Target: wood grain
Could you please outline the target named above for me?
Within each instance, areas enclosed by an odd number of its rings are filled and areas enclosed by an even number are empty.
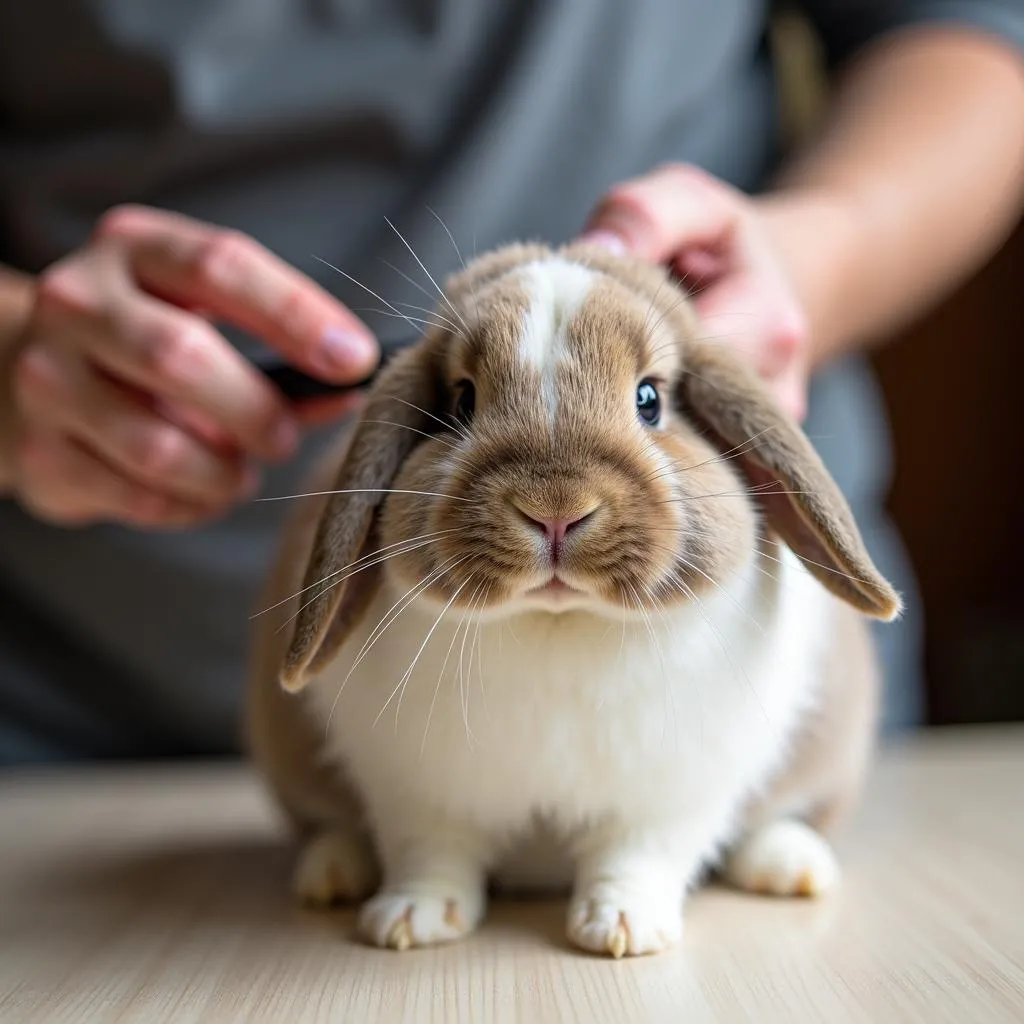
[[[439,1022],[779,1022],[981,1024],[1024,1021],[1024,730],[1007,727],[944,732],[888,748],[877,766],[868,799],[841,844],[846,873],[839,893],[820,902],[772,900],[706,888],[691,900],[684,946],[665,956],[616,963],[578,955],[562,941],[562,904],[497,904],[480,935],[447,949],[400,954],[371,950],[351,942],[352,912],[324,916],[296,910],[288,897],[289,850],[268,802],[250,774],[234,766],[109,769],[0,777],[0,1021],[21,1024],[111,1022]]]

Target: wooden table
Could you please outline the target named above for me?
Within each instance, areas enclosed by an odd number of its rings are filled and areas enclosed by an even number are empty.
[[[672,954],[617,963],[585,957],[565,947],[561,904],[497,905],[482,933],[461,945],[399,955],[351,943],[352,914],[320,915],[295,909],[288,895],[289,853],[271,807],[251,775],[232,765],[0,776],[0,1021],[21,1024],[105,1021],[258,1022],[490,1021],[555,1022],[841,1022],[982,1024],[1024,1021],[1024,729],[990,729],[942,733],[889,748],[876,769],[869,798],[841,845],[847,874],[839,893],[820,902],[787,902],[708,889],[692,899],[684,945]]]

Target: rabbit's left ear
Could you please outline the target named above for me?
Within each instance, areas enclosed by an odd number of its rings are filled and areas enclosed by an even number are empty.
[[[291,692],[302,689],[311,674],[325,666],[357,623],[376,592],[380,572],[368,564],[358,572],[346,571],[376,548],[376,525],[379,509],[402,464],[420,442],[437,430],[443,389],[438,367],[438,347],[444,336],[429,337],[395,357],[372,388],[320,519],[303,583],[302,602],[279,677],[282,686]]]
[[[714,440],[742,469],[771,527],[828,590],[862,612],[874,618],[890,621],[897,617],[903,607],[899,596],[877,569],[867,551],[849,505],[803,431],[777,404],[767,387],[752,369],[723,347],[695,343],[688,346],[679,392],[683,410],[711,433]]]

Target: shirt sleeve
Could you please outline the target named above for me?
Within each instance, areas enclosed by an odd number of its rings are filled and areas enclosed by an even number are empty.
[[[803,10],[819,34],[829,66],[833,68],[844,62],[864,46],[891,32],[916,25],[940,24],[970,27],[1000,38],[1016,48],[1024,57],[1024,0],[801,0],[797,5]]]

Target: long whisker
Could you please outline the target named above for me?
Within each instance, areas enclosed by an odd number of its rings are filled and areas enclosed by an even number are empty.
[[[461,327],[435,307],[431,308],[411,303],[401,302],[397,302],[396,305],[432,316],[436,317],[442,321],[460,336],[465,333]]]
[[[656,303],[661,290],[665,285],[669,283],[669,278],[666,276],[660,281],[650,302],[643,321],[642,333],[646,336],[649,336],[648,326],[650,318],[655,309]]]
[[[614,669],[612,674],[617,676],[623,653],[626,635],[627,619],[624,614],[621,619],[621,630],[620,643]],[[603,691],[597,706],[598,713],[603,707],[605,699],[605,691]]]
[[[363,311],[373,312],[378,315],[415,321],[423,325],[442,329],[447,328],[455,332],[461,337],[464,333],[462,328],[452,322],[442,314],[435,310],[431,310],[410,304],[401,303],[399,304],[419,311],[428,315],[420,316],[407,315],[401,312],[397,313],[372,307],[363,307]]]
[[[398,274],[430,300],[434,298],[433,294],[426,289],[422,284],[388,261],[383,259],[380,261]],[[465,263],[457,246],[454,246],[465,271]],[[453,245],[455,244],[450,232],[445,225],[441,222],[452,241]],[[447,305],[451,306],[450,300],[443,296]],[[464,333],[453,325],[453,328],[460,334]],[[432,210],[430,211],[439,221],[440,219]],[[437,313],[436,307],[431,312]],[[474,296],[474,305],[475,303],[475,294]],[[423,306],[419,308],[425,309]]]
[[[694,276],[688,271],[680,275],[676,275],[680,283],[686,291],[686,294],[689,296],[699,291],[703,285],[708,275],[707,271],[701,273],[691,287],[690,283]]]
[[[750,614],[729,590],[698,566],[684,557],[680,552],[674,551],[662,545],[654,545],[671,554],[689,570],[698,574],[713,586],[730,601],[730,602],[757,630],[763,634],[764,630],[760,623]]]
[[[658,656],[662,671],[662,678],[667,682],[668,670],[665,662],[663,649],[655,631],[649,615],[636,589],[632,584],[627,582],[626,584],[635,602],[636,609],[641,616],[644,625]],[[663,718],[662,744],[664,743],[667,727]]]
[[[398,237],[435,288],[441,298],[467,331],[469,331],[469,325],[450,301],[410,244],[390,220],[385,215],[384,220]]]
[[[280,633],[306,609],[315,603],[347,579],[372,566],[381,563],[399,555],[406,553],[406,548],[399,551],[395,551],[368,564],[355,569],[338,579],[334,579],[330,584],[319,591],[311,598],[302,604],[294,614],[290,616],[281,624],[276,632]],[[428,546],[437,541],[431,540],[415,546],[412,550]],[[321,581],[311,586],[320,586],[325,581]],[[313,589],[308,587],[303,590]]]
[[[509,631],[512,636],[515,643],[521,648],[525,647],[522,642],[515,632],[511,619],[507,620],[507,624]]]
[[[456,253],[463,271],[467,271],[467,265],[460,248],[447,224],[439,214],[428,206],[426,208],[443,229]],[[470,295],[473,302],[475,319],[479,322],[479,309],[475,283],[470,287]],[[474,259],[476,255],[476,236],[474,230],[473,243]]]
[[[649,335],[653,335],[665,320],[680,306],[689,300],[689,296],[685,293],[681,292],[678,298],[667,307],[651,327],[648,332]]]
[[[666,533],[674,537],[682,535],[707,538],[721,537],[719,531],[701,524],[693,523],[684,527],[668,526],[664,527],[652,526],[644,527],[648,531],[654,533]],[[675,549],[663,547],[668,553],[675,553]]]
[[[370,493],[415,495],[429,497],[438,497],[458,501],[470,501],[470,499],[440,492],[423,491],[392,488],[355,488],[310,492],[288,495],[262,497],[254,500],[262,502],[290,500],[301,498],[316,497],[347,494],[366,494]]]
[[[777,428],[770,426],[756,433],[744,441],[723,452],[717,453],[713,456],[701,462],[694,465],[683,467],[684,471],[690,471],[718,461],[727,461],[745,453],[744,449],[753,444],[764,435]]]
[[[446,325],[437,321],[430,319],[408,315],[404,313],[395,313],[385,310],[378,309],[375,307],[356,307],[353,311],[362,313],[370,312],[380,316],[402,319],[414,326],[418,324],[422,327],[427,327],[444,330]]]
[[[735,351],[749,355],[756,355],[758,351],[757,346],[749,342],[749,334],[742,331],[732,331],[721,333],[712,334],[701,332],[696,339],[702,342],[718,342],[729,341],[733,339],[743,339],[745,343],[736,343],[731,346]],[[653,347],[648,354],[651,362],[666,351],[676,349],[679,343],[677,337],[671,336]],[[716,315],[710,318],[706,318],[702,321],[705,325],[722,316],[746,316],[752,319],[758,319],[758,315],[750,314],[731,313]],[[653,333],[654,327],[647,332],[649,338]]]
[[[404,593],[384,614],[364,641],[349,674],[356,669],[377,641],[390,626],[417,598],[435,582],[456,566],[467,557],[450,556]]]
[[[476,650],[478,672],[480,680],[480,689],[485,715],[486,713],[486,691],[485,687],[482,660],[482,655],[483,643],[481,639],[481,631],[483,622],[482,617],[483,608],[491,589],[490,585],[488,588],[481,596],[481,604],[480,609],[477,614],[477,619],[476,632],[470,654],[471,662],[474,646]]]
[[[804,563],[810,565],[864,586],[873,587],[871,581],[865,580],[837,569],[833,567],[813,560],[794,551],[792,553]],[[784,564],[782,560],[766,553],[762,552],[762,556],[781,565]]]
[[[388,426],[408,430],[431,440],[437,440],[456,451],[458,446],[441,436],[419,429],[408,424],[404,424],[393,421],[377,419],[364,419],[362,422]]]
[[[730,497],[741,497],[761,494],[770,496],[803,495],[813,495],[814,492],[802,490],[771,490],[769,485],[756,485],[742,491],[727,491],[704,494],[678,496],[673,498],[661,500],[658,504],[680,504],[704,499]]]
[[[707,528],[701,528],[696,524],[689,524],[683,529],[676,527],[667,527],[647,526],[647,531],[654,533],[667,533],[674,537],[678,537],[682,533],[693,536],[714,538],[718,536],[717,531]],[[759,549],[757,556],[753,561],[749,563],[749,567],[754,569],[776,583],[782,585],[789,585],[787,581],[757,563],[761,557],[771,557]],[[664,545],[652,545],[671,555],[677,555],[677,550]]]
[[[328,261],[318,256],[314,255],[315,259],[336,272],[389,308],[392,312],[408,321],[415,331],[418,329],[412,319],[406,316],[391,303],[354,277]]]
[[[748,492],[759,494],[793,494],[812,495],[816,493],[809,490],[778,490],[777,487],[783,486],[782,480],[774,479],[755,485],[751,485],[747,487]]]
[[[740,457],[748,452],[748,446],[752,446],[758,439],[775,428],[768,427],[739,444],[723,452],[717,453],[701,462],[696,464],[685,466],[671,466],[648,475],[645,479],[653,481],[672,475],[692,471],[714,463],[722,463]],[[761,484],[756,487],[764,490],[771,484]]]
[[[425,578],[405,592],[384,614],[364,642],[356,658],[342,682],[331,706],[326,725],[328,729],[335,709],[348,682],[355,671],[390,625],[415,601],[418,596],[438,579],[459,564],[461,560],[449,558],[429,573]]]
[[[677,714],[673,692],[667,670],[663,675],[663,689],[668,699],[672,715],[673,733],[676,745],[678,745],[679,735]],[[666,629],[669,625],[663,602],[652,591],[648,586],[645,591],[657,610]]]
[[[421,758],[425,750],[433,712],[448,663],[456,641],[470,610],[471,604],[467,604],[462,617],[454,632],[439,673],[428,711],[420,751]],[[475,576],[475,571],[467,579],[464,585],[468,585]],[[478,592],[474,591],[473,597]],[[478,590],[482,584],[478,584]]]
[[[448,530],[436,531],[383,546],[330,573],[287,597],[250,616],[250,620],[257,618],[295,599],[310,590],[323,584],[334,577],[364,562],[363,569],[378,563],[378,556],[387,551],[398,548],[403,548],[394,554],[402,554],[426,546],[435,538],[458,531],[453,528]]]
[[[452,233],[443,219],[431,207],[427,206],[426,209],[431,214],[444,230],[452,245],[463,269],[466,270],[466,263],[459,247]]]
[[[409,681],[422,654],[441,621],[462,590],[466,586],[467,580],[460,585],[442,609],[431,626],[408,668],[395,688],[391,693],[372,724],[375,726],[385,711],[392,698],[398,693],[399,695],[395,718],[395,730],[397,735],[398,721],[402,699]]]
[[[383,258],[379,258],[382,263],[393,271],[398,274],[430,300],[433,301],[434,295],[420,283],[396,266]]]
[[[474,738],[469,722],[469,709],[468,688],[466,684],[464,664],[465,648],[472,622],[472,616],[475,612],[477,600],[476,594],[483,587],[483,580],[476,591],[470,607],[470,616],[467,622],[460,649],[459,664],[459,676],[460,702],[462,709],[464,726],[468,743],[472,745]]]
[[[387,397],[425,415],[442,426],[453,430],[468,439],[469,435],[467,430],[463,426],[458,419],[453,419],[448,422],[422,408],[408,401],[396,396],[388,395]]]

